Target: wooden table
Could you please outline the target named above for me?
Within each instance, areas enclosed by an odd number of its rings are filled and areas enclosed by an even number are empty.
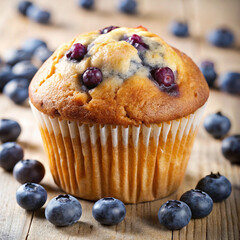
[[[44,207],[37,212],[26,212],[16,204],[15,195],[16,190],[19,186],[11,174],[0,169],[0,240],[37,239],[49,240],[56,239],[160,239],[166,240],[171,239],[218,240],[223,239],[236,240],[240,239],[240,166],[231,166],[229,162],[224,159],[221,153],[221,141],[214,140],[207,134],[201,124],[183,184],[176,193],[164,199],[148,203],[132,205],[127,206],[127,214],[125,220],[117,226],[105,227],[97,223],[93,218],[91,212],[93,203],[88,201],[80,200],[83,208],[83,214],[79,222],[70,227],[60,228],[55,227],[44,218]],[[240,71],[240,30],[239,26],[240,20],[240,0],[229,1],[223,0],[174,0],[170,1],[164,0],[140,1],[140,14],[136,16],[127,16],[114,10],[117,1],[105,0],[98,0],[95,11],[86,11],[77,7],[75,0],[70,1],[62,0],[42,0],[34,1],[41,6],[51,10],[52,14],[52,24],[48,26],[43,26],[33,22],[19,15],[16,11],[17,0],[0,0],[0,53],[2,54],[6,49],[20,46],[21,42],[28,37],[39,37],[45,39],[49,44],[50,48],[55,48],[61,43],[70,39],[78,33],[102,28],[109,25],[130,26],[143,25],[151,31],[161,35],[166,41],[190,55],[198,63],[206,58],[215,62],[217,71],[220,75],[227,71]],[[159,224],[157,218],[157,212],[162,203],[169,199],[178,199],[183,192],[195,187],[200,178],[210,173],[211,171],[223,174],[231,181],[233,189],[231,196],[224,202],[214,204],[212,213],[206,218],[195,220],[191,220],[188,226],[179,231],[169,231]],[[44,163],[47,173],[42,183],[48,192],[48,201],[61,192],[53,182],[49,170],[37,127],[29,107],[17,106],[4,96],[0,94],[0,117],[11,118],[19,121],[23,129],[19,142],[25,149],[25,158],[38,159]],[[240,133],[240,98],[216,91],[211,91],[209,102],[205,115],[221,110],[225,114],[230,117],[232,124],[230,134]],[[237,36],[237,47],[233,49],[221,49],[210,46],[205,40],[205,36],[208,31],[222,25],[231,27]],[[170,20],[175,18],[189,21],[191,37],[184,39],[179,39],[170,35],[167,28]]]

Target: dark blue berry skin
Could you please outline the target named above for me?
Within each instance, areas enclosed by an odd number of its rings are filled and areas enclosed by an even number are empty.
[[[14,167],[16,163],[23,159],[24,153],[22,147],[16,143],[12,142],[8,142],[1,145],[0,146],[0,166],[3,168],[7,171],[11,171]]]
[[[208,175],[200,180],[197,185],[196,188],[205,192],[211,197],[214,202],[220,202],[228,198],[231,193],[232,189],[230,181],[224,176],[220,175],[219,173],[215,174],[211,173],[212,174]]]
[[[191,219],[192,215],[191,211],[189,207],[186,203],[176,200],[169,200],[161,206],[159,210],[158,215],[159,222],[167,228],[171,230],[178,230],[182,228],[188,224]]]
[[[231,127],[231,123],[229,119],[225,116],[219,112],[215,114],[211,114],[206,117],[204,121],[204,126],[207,132],[215,138],[217,139],[221,139],[222,138],[227,134]]]
[[[87,48],[83,45],[80,43],[76,43],[72,45],[72,46],[66,54],[67,59],[70,60],[78,62],[82,60],[87,52]]]
[[[59,195],[51,200],[48,204],[45,210],[45,216],[48,221],[57,226],[68,226],[73,224],[77,222],[80,218],[82,214],[82,209],[81,205],[78,200],[70,195]]]
[[[92,214],[93,216],[96,220],[97,221],[104,225],[115,225],[119,223],[124,219],[126,214],[126,210],[125,206],[122,201],[119,200],[114,198],[109,197],[107,198],[103,198],[97,201],[94,205],[92,209]]]
[[[28,97],[28,92],[29,80],[24,78],[20,78],[18,79],[14,79],[7,83],[4,88],[3,91],[3,93],[11,99],[14,103],[19,104],[19,105],[24,103]]]
[[[212,45],[219,47],[225,47],[223,48],[231,47],[233,45],[234,41],[234,35],[232,31],[228,29],[217,29],[212,31],[208,34],[207,39]]]
[[[40,39],[33,38],[29,38],[24,41],[22,45],[22,49],[32,54],[40,47],[47,47],[47,46],[46,42]]]
[[[29,6],[30,7],[32,4],[32,2],[28,1],[20,1],[18,4],[18,10],[22,15],[26,16],[26,12]]]
[[[15,75],[14,75],[10,66],[7,65],[3,67],[0,70],[0,91],[1,93],[3,89],[6,84],[11,80],[15,78]]]
[[[223,140],[222,143],[222,152],[225,158],[229,160],[232,164],[240,164],[240,135],[235,135],[228,137]]]
[[[89,89],[95,88],[97,86],[102,82],[103,78],[101,70],[95,67],[90,67],[86,69],[82,76],[82,81],[85,86]]]
[[[94,4],[94,0],[78,0],[78,5],[83,8],[88,9],[89,9],[93,8]]]
[[[170,32],[174,35],[178,37],[185,37],[189,36],[189,32],[187,23],[180,22],[176,21],[175,21],[171,23],[170,28]]]
[[[134,0],[120,0],[119,5],[119,10],[124,13],[131,14],[135,14],[137,11],[137,2]]]
[[[144,51],[150,48],[149,47],[149,46],[143,42],[142,37],[136,34],[133,34],[132,36],[126,39],[126,42],[130,43],[133,46],[139,51],[142,52],[140,51]]]
[[[39,60],[43,63],[44,62],[51,56],[53,52],[46,47],[42,46],[39,46],[41,47],[38,47],[34,53],[34,57]]]
[[[110,27],[106,27],[100,30],[100,33],[103,34],[108,34],[106,33],[110,32],[115,29],[120,28],[117,26],[108,26]]]
[[[38,209],[42,207],[45,203],[47,199],[47,193],[45,189],[40,185],[35,183],[25,183],[19,187],[16,193],[16,198],[18,205],[26,210],[33,211]]]
[[[15,121],[10,119],[0,119],[0,141],[3,142],[15,141],[19,136],[21,132],[21,128],[19,124]]]
[[[220,89],[223,91],[227,92],[231,94],[240,94],[240,73],[234,72],[227,72],[227,73],[220,77]]]
[[[45,174],[45,169],[41,162],[34,160],[26,159],[28,160],[22,160],[20,161],[14,166],[13,173],[14,178],[19,182],[23,184],[24,183],[30,182],[35,183],[39,183],[43,178]]]
[[[36,22],[43,24],[48,24],[50,22],[50,18],[51,16],[50,12],[39,9],[37,6],[31,5],[33,6],[31,6],[27,9],[26,14],[30,19]]]
[[[24,78],[30,80],[31,80],[37,71],[38,69],[29,61],[21,61],[13,66],[12,71],[14,75],[18,78]]]
[[[211,213],[213,206],[213,201],[210,196],[206,193],[200,190],[196,189],[193,189],[186,192],[181,196],[180,201],[184,202],[190,207],[192,214],[192,218],[202,218],[207,216]]]
[[[19,50],[12,49],[14,50],[10,50],[5,53],[3,57],[4,57],[4,59],[5,63],[12,66],[21,61],[28,60],[30,60],[32,56],[32,54],[22,49],[17,49]]]
[[[214,64],[212,62],[208,61],[203,61],[200,66],[200,69],[204,76],[209,86],[209,87],[213,87],[215,81],[217,77],[217,75],[214,68]]]

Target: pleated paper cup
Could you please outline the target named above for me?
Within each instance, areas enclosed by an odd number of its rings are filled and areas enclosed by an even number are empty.
[[[58,118],[53,118],[39,111],[31,104],[32,110],[37,120],[43,141],[45,150],[48,156],[50,168],[54,180],[59,187],[66,192],[80,198],[91,200],[97,200],[103,197],[114,197],[119,199],[126,203],[133,203],[150,201],[164,197],[176,191],[183,179],[199,123],[206,104],[190,115],[177,120],[155,124],[134,126],[132,125],[127,126],[92,124],[84,124],[78,121],[69,121]]]

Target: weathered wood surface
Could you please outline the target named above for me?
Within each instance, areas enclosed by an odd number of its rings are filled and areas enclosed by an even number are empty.
[[[240,167],[232,166],[223,157],[221,153],[221,142],[210,138],[201,126],[194,147],[183,184],[176,193],[164,199],[148,203],[127,206],[127,215],[124,221],[117,226],[107,227],[102,226],[95,221],[91,214],[92,202],[80,200],[83,208],[83,214],[80,221],[72,226],[65,228],[56,228],[44,219],[44,208],[33,213],[25,211],[16,205],[15,193],[19,185],[14,179],[11,173],[7,173],[0,168],[0,240],[37,239],[160,239],[166,240],[171,239],[218,240],[223,239],[236,240],[240,239]],[[197,63],[205,59],[213,60],[216,64],[216,68],[219,74],[232,70],[240,72],[240,30],[239,26],[240,20],[240,0],[227,1],[223,0],[181,0],[174,0],[170,1],[164,0],[140,1],[140,14],[136,16],[127,16],[114,11],[117,1],[105,0],[98,0],[94,11],[85,11],[77,7],[76,1],[55,0],[50,1],[46,0],[36,1],[40,6],[50,9],[52,13],[52,24],[48,26],[39,25],[19,15],[15,10],[17,0],[0,0],[0,55],[8,48],[20,46],[21,42],[28,37],[39,37],[45,39],[53,50],[61,43],[70,39],[78,33],[101,28],[111,25],[128,26],[134,26],[143,25],[153,32],[157,33],[163,37],[166,41],[190,55]],[[184,191],[194,188],[199,179],[212,171],[218,171],[227,177],[232,183],[233,191],[230,197],[224,202],[215,204],[212,213],[206,218],[198,220],[192,220],[188,226],[179,231],[169,231],[159,224],[157,218],[157,212],[162,203],[169,199],[178,199]],[[48,192],[48,201],[61,192],[53,182],[47,164],[38,130],[29,107],[21,107],[13,104],[4,96],[0,94],[0,118],[12,118],[19,121],[23,130],[18,142],[25,148],[25,158],[40,159],[47,168],[47,173],[42,183]],[[230,117],[232,124],[230,134],[240,133],[240,98],[212,90],[205,115],[220,110]],[[233,49],[220,49],[210,46],[205,40],[205,35],[209,30],[222,25],[231,27],[235,31],[237,42],[237,47]],[[168,33],[168,25],[171,19],[180,19],[189,21],[191,37],[184,39],[175,38]]]

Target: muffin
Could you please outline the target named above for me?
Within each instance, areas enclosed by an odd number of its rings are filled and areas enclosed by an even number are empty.
[[[133,203],[150,201],[164,197],[176,191],[183,179],[200,119],[208,98],[209,91],[206,81],[198,68],[188,56],[164,42],[159,36],[149,32],[143,27],[131,28],[110,26],[101,30],[78,35],[71,41],[59,47],[54,53],[43,65],[34,77],[29,88],[30,103],[34,114],[37,120],[43,141],[45,150],[48,156],[50,169],[55,182],[64,191],[78,197],[90,200],[96,200],[103,197],[115,197],[126,203]]]

